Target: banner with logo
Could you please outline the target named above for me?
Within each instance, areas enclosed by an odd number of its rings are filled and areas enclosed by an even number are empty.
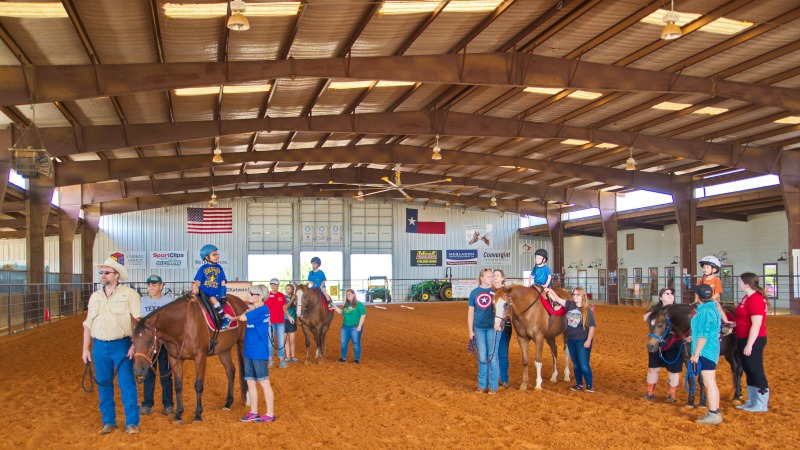
[[[460,280],[453,280],[452,287],[453,285],[453,298],[462,298],[467,299],[472,291],[479,286],[477,279],[462,279]]]
[[[503,249],[501,250],[480,250],[480,263],[482,267],[487,267],[508,266],[512,265],[512,258],[511,251]]]
[[[187,251],[177,251],[149,251],[149,269],[187,269]]]
[[[124,253],[125,262],[124,265],[127,269],[147,269],[147,251],[130,251]]]
[[[220,256],[218,264],[222,266],[223,270],[228,267],[230,267],[230,260],[229,256],[226,251],[218,250]],[[207,262],[202,260],[201,260],[198,253],[195,253],[192,259],[192,266],[195,271]],[[228,275],[226,272],[226,276]]]
[[[532,246],[526,243],[521,243],[520,246],[520,254],[524,255],[528,254],[532,254],[533,252]]]
[[[493,236],[492,234],[493,226],[489,223],[484,225],[468,225],[466,228],[466,242],[468,247],[473,248],[491,248]]]
[[[341,227],[338,225],[330,225],[330,246],[338,246],[342,245],[341,234]]]
[[[228,281],[230,282],[226,282],[226,291],[228,295],[234,295],[246,301],[249,297],[250,288],[252,287],[252,282],[232,282]]]
[[[410,253],[411,267],[435,266],[442,266],[442,250],[411,250]]]
[[[305,245],[310,245],[312,244],[313,228],[311,225],[303,225],[302,230],[302,244]]]
[[[328,244],[328,225],[316,225],[316,234],[315,239],[317,244],[324,245]]]
[[[446,250],[446,265],[449,266],[472,265],[478,265],[478,249],[467,249],[465,250]]]

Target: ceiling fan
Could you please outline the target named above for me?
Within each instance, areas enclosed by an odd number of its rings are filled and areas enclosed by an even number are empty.
[[[388,185],[374,184],[359,184],[357,188],[329,189],[320,189],[323,191],[334,191],[357,190],[357,194],[352,197],[358,200],[363,200],[363,198],[368,196],[391,191],[398,191],[404,196],[406,203],[414,199],[403,189],[409,189],[424,186],[451,182],[452,178],[446,178],[439,180],[403,185],[401,181],[401,177],[400,164],[396,164],[393,168],[394,172],[394,181],[388,176],[380,178]],[[366,189],[368,192],[364,192]]]

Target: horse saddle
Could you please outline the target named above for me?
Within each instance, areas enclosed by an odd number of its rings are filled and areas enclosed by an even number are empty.
[[[322,304],[323,308],[326,312],[333,312],[335,311],[332,306],[332,300],[330,306],[325,295],[320,288],[312,288],[309,290],[314,291],[316,291],[318,295],[319,299]]]
[[[542,304],[549,315],[554,316],[561,316],[566,314],[566,308],[560,306],[559,304],[557,309],[552,305],[552,301],[544,294],[542,295],[543,299]]]
[[[238,321],[233,321],[224,329],[221,328],[221,320],[211,304],[209,299],[204,293],[200,292],[199,299],[207,324],[212,331],[224,331],[230,329],[234,329],[238,327]],[[237,315],[229,303],[220,298],[220,302],[223,312],[231,316],[237,316]]]

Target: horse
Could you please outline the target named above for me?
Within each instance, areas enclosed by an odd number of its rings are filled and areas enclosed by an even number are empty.
[[[695,312],[694,306],[687,304],[673,304],[656,310],[651,314],[650,319],[648,340],[646,346],[649,352],[656,352],[668,345],[674,340],[682,340],[687,337],[691,336],[691,320]],[[731,401],[736,404],[741,403],[743,399],[741,383],[743,367],[736,351],[737,343],[735,333],[720,337],[720,356],[724,356],[730,365],[733,377],[734,395]],[[690,346],[687,342],[683,349],[682,356],[687,371],[691,370],[690,359]],[[700,406],[706,406],[705,390],[700,377],[695,383],[700,387]],[[694,389],[688,389],[688,396],[687,407],[694,408]],[[735,309],[727,306],[723,308],[730,313],[735,315]]]
[[[550,381],[556,383],[558,378],[556,336],[564,335],[565,368],[563,381],[570,381],[569,360],[569,352],[566,345],[566,338],[567,324],[565,315],[551,317],[543,303],[549,301],[539,287],[528,287],[520,285],[513,285],[496,290],[494,295],[495,317],[495,329],[499,331],[506,319],[510,316],[522,353],[523,378],[519,390],[527,390],[529,378],[528,373],[528,352],[529,342],[533,340],[536,348],[535,363],[537,373],[535,390],[541,390],[542,379],[541,374],[543,349],[545,340],[550,347],[553,363],[553,373]],[[569,298],[568,292],[563,289],[554,289],[561,298]]]
[[[174,423],[182,423],[183,403],[183,360],[194,360],[196,370],[195,389],[197,400],[194,422],[202,421],[202,397],[207,357],[212,332],[208,326],[203,308],[194,294],[188,294],[138,320],[132,318],[134,329],[132,339],[135,353],[134,373],[137,378],[143,377],[147,370],[153,370],[154,361],[162,345],[166,346],[170,365],[175,376],[176,406]],[[238,328],[220,331],[215,352],[225,369],[228,380],[228,389],[224,409],[229,410],[233,402],[233,385],[236,370],[232,359],[231,350],[236,343],[240,372],[239,377],[242,402],[246,399],[247,389],[243,372],[243,357],[245,325],[240,323]],[[242,314],[248,309],[242,300],[232,295],[228,295],[227,299],[237,316]]]
[[[310,341],[309,336],[313,335],[317,347],[316,352],[316,357],[317,363],[322,362],[324,358],[326,346],[326,336],[333,318],[333,311],[326,311],[324,304],[324,297],[319,290],[313,289],[304,284],[295,284],[295,293],[297,297],[297,319],[302,328],[305,339],[306,351],[306,364],[310,364]]]

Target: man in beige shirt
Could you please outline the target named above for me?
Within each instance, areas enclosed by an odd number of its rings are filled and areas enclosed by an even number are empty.
[[[87,317],[83,324],[84,329],[82,358],[85,363],[94,362],[99,398],[99,407],[104,425],[98,434],[108,434],[117,429],[114,394],[114,378],[117,377],[125,413],[126,431],[129,435],[139,433],[140,412],[138,402],[138,393],[133,371],[133,360],[134,351],[131,340],[133,328],[131,317],[137,319],[141,317],[141,299],[137,292],[129,287],[120,285],[119,281],[127,281],[127,269],[110,256],[100,267],[101,284],[103,288],[93,293],[89,300]]]

